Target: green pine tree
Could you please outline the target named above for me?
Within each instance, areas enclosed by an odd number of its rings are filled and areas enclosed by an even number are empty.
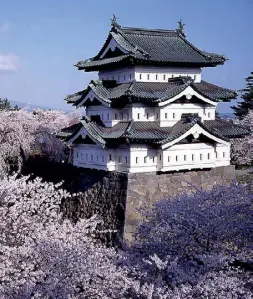
[[[4,99],[0,98],[0,111],[3,110],[9,110],[11,109],[11,105],[7,98]]]
[[[233,106],[234,107],[230,107],[234,110],[234,114],[240,119],[241,119],[246,115],[248,114],[249,110],[253,110],[253,72],[251,72],[251,75],[245,79],[246,83],[246,85],[245,89],[242,90],[242,97],[243,101],[239,103],[238,103],[237,107]]]

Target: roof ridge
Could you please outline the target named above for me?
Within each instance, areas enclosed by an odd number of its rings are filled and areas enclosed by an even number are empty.
[[[157,29],[159,28],[155,29],[143,28],[133,27],[122,27],[119,29],[124,30],[135,31],[139,32],[140,34],[145,32],[150,33],[161,33],[159,34],[173,33],[177,34],[177,31],[174,29]]]

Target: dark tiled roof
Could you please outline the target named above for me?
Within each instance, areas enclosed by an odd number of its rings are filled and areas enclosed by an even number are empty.
[[[84,117],[79,125],[75,125],[62,130],[63,134],[57,136],[67,141],[74,137],[79,132],[82,126],[87,131],[88,135],[102,147],[109,146],[117,141],[117,144],[121,144],[127,141],[138,143],[144,143],[156,145],[158,146],[174,140],[181,136],[197,123],[199,125],[206,131],[212,135],[224,140],[228,140],[230,138],[237,138],[242,137],[250,133],[249,129],[241,126],[235,125],[233,123],[220,119],[200,122],[198,117],[193,117],[194,115],[191,117],[184,117],[173,126],[171,127],[160,127],[158,123],[154,122],[146,122],[122,121],[112,127],[105,127],[99,118],[94,118]]]
[[[246,127],[245,127],[238,125],[233,124],[232,121],[228,121],[224,120],[217,118],[219,119],[213,120],[208,120],[204,121],[204,126],[212,132],[222,135],[227,138],[231,138],[242,137],[246,135],[250,134],[250,130]]]
[[[235,98],[238,95],[235,91],[223,88],[209,83],[205,81],[201,81],[200,83],[195,83],[188,77],[173,78],[164,83],[156,82],[139,82],[135,81],[127,83],[116,84],[116,80],[113,88],[111,85],[108,89],[106,85],[106,81],[92,81],[87,89],[86,89],[66,98],[67,102],[77,106],[86,95],[91,88],[94,92],[103,102],[112,106],[116,106],[120,104],[126,104],[130,97],[132,102],[141,102],[154,105],[174,97],[184,90],[188,86],[190,86],[201,95],[213,101],[222,101]],[[125,97],[126,101],[119,101],[121,97]]]
[[[118,63],[128,58],[129,54],[133,58],[135,63],[147,63],[151,64],[158,63],[162,63],[168,65],[181,65],[210,66],[215,66],[219,64],[223,64],[226,60],[224,56],[208,52],[202,51],[194,46],[177,30],[152,30],[137,28],[122,27],[118,26],[112,28],[105,43],[102,48],[96,56],[85,61],[78,62],[76,66],[80,69],[91,70],[99,69],[102,66],[110,66],[111,64]],[[104,58],[100,59],[100,56],[106,48],[112,38],[114,39],[127,54],[123,53],[121,55],[111,58]]]

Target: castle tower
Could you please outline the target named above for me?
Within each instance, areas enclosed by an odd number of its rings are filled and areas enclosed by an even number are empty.
[[[181,26],[176,30],[161,30],[121,27],[113,17],[111,29],[105,42],[96,56],[76,64],[77,69],[89,72],[94,71],[98,72],[98,80],[92,80],[87,88],[67,97],[66,101],[74,106],[86,108],[86,115],[79,123],[63,130],[59,135],[67,142],[73,146],[73,164],[78,167],[110,171],[130,173],[143,173],[201,169],[208,169],[230,165],[230,139],[244,136],[248,133],[246,129],[215,117],[217,102],[233,100],[237,95],[235,91],[220,87],[202,80],[201,70],[205,67],[213,67],[224,64],[227,59],[223,56],[203,51],[191,44],[186,38]]]

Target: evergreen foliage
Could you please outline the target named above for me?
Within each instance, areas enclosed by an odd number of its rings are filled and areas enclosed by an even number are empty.
[[[0,110],[2,110],[9,111],[11,108],[11,104],[7,98],[0,98]]]
[[[233,106],[234,107],[230,107],[234,110],[234,114],[240,119],[241,119],[248,114],[249,110],[253,110],[253,72],[251,72],[251,75],[245,79],[246,83],[246,87],[241,91],[243,92],[242,97],[243,101],[239,103],[238,103],[237,107]]]

